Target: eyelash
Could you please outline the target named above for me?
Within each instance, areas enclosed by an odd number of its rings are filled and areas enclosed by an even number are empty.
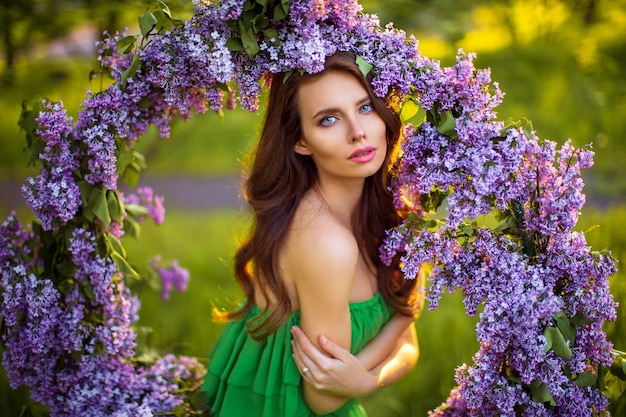
[[[324,116],[320,121],[320,125],[325,126],[329,126],[333,124],[333,123],[337,118],[334,116]],[[359,110],[362,113],[368,113],[373,111],[374,109],[371,103],[366,103],[361,106]],[[333,119],[333,121],[329,121],[329,119]]]

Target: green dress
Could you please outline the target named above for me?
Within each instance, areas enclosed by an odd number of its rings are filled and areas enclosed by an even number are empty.
[[[210,416],[221,417],[309,417],[317,416],[307,406],[303,397],[301,386],[302,380],[293,358],[291,344],[292,336],[290,330],[293,325],[300,325],[300,311],[292,312],[286,322],[275,332],[261,342],[254,340],[246,330],[245,322],[262,312],[256,305],[245,318],[228,323],[212,351],[207,373],[202,390],[207,393],[207,404],[211,406]],[[350,304],[352,333],[351,352],[355,355],[374,337],[389,320],[395,311],[385,303],[381,294],[377,293],[370,299],[360,302]],[[366,417],[367,413],[356,399],[352,399],[327,416],[340,417]]]

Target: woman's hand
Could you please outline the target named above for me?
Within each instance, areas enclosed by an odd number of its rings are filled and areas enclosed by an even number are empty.
[[[321,350],[316,347],[299,327],[293,326],[292,331],[293,339],[292,344],[295,362],[305,382],[311,385],[315,390],[330,394],[349,397],[360,397],[373,393],[377,388],[377,378],[366,369],[355,356],[343,348],[323,336],[318,337]]]

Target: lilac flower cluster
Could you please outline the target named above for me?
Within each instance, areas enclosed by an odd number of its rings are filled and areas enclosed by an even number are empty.
[[[466,417],[467,413],[467,406],[464,399],[460,394],[458,386],[451,390],[450,394],[447,400],[442,404],[435,410],[428,413],[428,417]]]
[[[150,216],[157,225],[162,224],[164,220],[165,212],[163,201],[164,200],[162,196],[155,195],[152,188],[144,186],[136,188],[136,193],[131,193],[126,195],[122,195],[122,200],[126,206],[133,204],[145,208]],[[140,221],[143,221],[142,215],[135,220]]]
[[[51,230],[63,225],[73,218],[81,204],[80,193],[72,174],[79,164],[79,160],[74,157],[77,150],[77,144],[70,134],[72,130],[72,120],[67,115],[60,102],[55,104],[43,100],[43,109],[36,120],[39,126],[38,133],[45,146],[40,156],[42,167],[40,174],[34,179],[29,177],[22,189],[26,202],[40,220],[44,230]]]
[[[262,87],[273,74],[301,70],[310,73],[316,73],[322,70],[326,57],[338,51],[351,51],[372,65],[372,84],[377,95],[383,97],[393,92],[398,95],[409,94],[422,68],[430,65],[430,61],[420,56],[416,40],[390,25],[382,29],[377,17],[362,13],[362,9],[356,0],[331,1],[327,0],[295,0],[290,3],[289,18],[272,23],[277,34],[258,38],[259,52],[252,57],[241,51],[234,54],[233,65],[235,87],[238,91],[238,100],[243,108],[253,111],[258,110],[258,98]],[[245,1],[227,2],[196,2],[196,9],[201,15],[200,21],[209,27],[222,27],[224,19],[235,19],[239,16]]]
[[[386,263],[399,254],[406,278],[414,278],[422,264],[432,263],[428,300],[435,309],[443,292],[462,291],[467,315],[481,314],[476,333],[480,346],[472,365],[457,369],[458,387],[453,396],[461,396],[467,408],[461,415],[584,416],[605,410],[608,402],[594,383],[583,383],[584,378],[596,375],[598,365],[610,366],[612,346],[602,329],[603,322],[615,319],[615,303],[609,292],[608,277],[615,273],[615,265],[609,253],[593,253],[585,242],[584,235],[573,231],[585,200],[580,170],[592,166],[592,152],[585,149],[575,149],[568,140],[558,151],[555,142],[539,140],[534,133],[515,126],[506,128],[495,120],[494,108],[502,97],[496,85],[490,87],[489,73],[474,70],[471,56],[461,53],[454,68],[440,70],[431,66],[424,74],[418,87],[420,104],[429,111],[428,119],[416,127],[407,126],[393,189],[398,207],[409,206],[418,216],[389,231],[380,253]],[[448,405],[444,404],[436,415],[444,415]],[[430,210],[446,207],[436,214]]]
[[[99,256],[93,233],[80,228],[75,229],[69,241],[68,252],[76,269],[74,276],[75,283],[67,282],[56,284],[54,280],[36,276],[24,267],[33,265],[32,254],[24,243],[34,237],[12,216],[2,224],[0,231],[0,268],[1,298],[0,315],[4,320],[7,330],[1,337],[5,347],[2,357],[12,388],[24,384],[30,386],[32,398],[50,407],[51,415],[61,416],[108,415],[134,415],[151,416],[160,411],[170,411],[185,404],[181,389],[195,385],[203,378],[204,367],[194,359],[168,355],[159,359],[151,366],[136,368],[131,361],[134,355],[136,335],[131,326],[137,321],[138,300],[131,295],[110,259]]]
[[[174,286],[179,292],[185,292],[189,278],[189,271],[186,269],[181,267],[175,259],[169,266],[165,266],[162,264],[160,256],[155,256],[150,263],[152,267],[157,273],[161,280],[161,298],[165,300],[169,299],[169,294]]]

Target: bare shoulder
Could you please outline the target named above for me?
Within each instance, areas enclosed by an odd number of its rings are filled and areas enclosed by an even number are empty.
[[[355,272],[359,254],[358,245],[351,231],[339,222],[320,204],[314,200],[304,202],[295,216],[283,250],[283,258],[282,267],[286,277],[293,282],[301,299],[304,294],[316,294],[333,292],[340,298],[345,298],[347,304]]]
[[[351,231],[339,222],[325,208],[309,202],[298,211],[293,222],[288,238],[290,248],[286,248],[290,255],[299,261],[307,263],[322,260],[331,261],[336,258],[344,262],[357,261],[358,255],[358,245]]]

